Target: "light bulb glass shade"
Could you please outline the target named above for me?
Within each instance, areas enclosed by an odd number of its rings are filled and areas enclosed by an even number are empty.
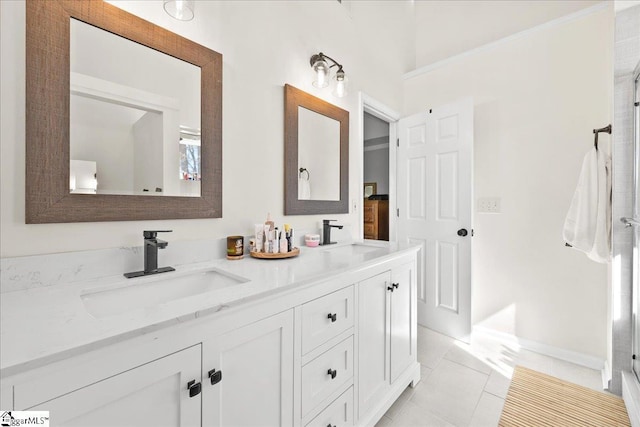
[[[176,19],[183,21],[189,21],[194,18],[195,0],[164,0],[163,5],[165,11],[171,16]]]
[[[347,86],[348,80],[343,70],[339,70],[333,78],[334,82],[334,88],[333,92],[334,96],[341,98],[347,95],[348,91],[347,90]]]
[[[322,59],[318,59],[313,65],[312,67],[315,73],[315,79],[312,84],[316,87],[321,88],[327,87],[329,85],[330,73],[330,68],[327,62]]]

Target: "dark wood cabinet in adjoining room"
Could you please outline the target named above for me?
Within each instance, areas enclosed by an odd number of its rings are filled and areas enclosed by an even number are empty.
[[[364,238],[367,239],[389,241],[389,204],[388,200],[372,200],[364,199]]]

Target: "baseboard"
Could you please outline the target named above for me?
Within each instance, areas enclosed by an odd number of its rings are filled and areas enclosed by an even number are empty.
[[[592,356],[577,352],[518,337],[514,335],[477,325],[472,328],[474,333],[486,334],[518,345],[522,348],[541,354],[576,364],[585,367],[602,371],[605,367],[605,360]]]
[[[632,427],[640,427],[640,384],[634,374],[628,371],[622,371],[622,394]]]
[[[612,377],[610,367],[607,360],[605,360],[604,365],[604,366],[601,371],[602,381],[604,390],[608,390],[609,388],[609,384]]]

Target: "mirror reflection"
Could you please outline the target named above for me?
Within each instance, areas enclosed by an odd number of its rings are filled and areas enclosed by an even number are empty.
[[[336,120],[303,107],[298,106],[298,169],[299,173],[298,190],[298,200],[325,200],[336,201],[340,200],[340,122]]]
[[[95,194],[133,194],[137,195],[200,196],[201,163],[200,140],[200,93],[201,71],[199,67],[118,36],[75,19],[71,19],[70,46],[71,77],[70,82],[70,189],[72,193]]]

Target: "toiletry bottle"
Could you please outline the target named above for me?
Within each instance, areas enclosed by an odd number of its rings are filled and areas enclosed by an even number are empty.
[[[269,229],[272,230],[274,230],[275,226],[275,224],[271,217],[270,213],[268,213],[267,218],[265,222],[265,225],[269,225]]]
[[[274,233],[273,252],[275,253],[279,253],[280,251],[279,236],[279,232],[278,227],[275,227]]]
[[[288,241],[286,237],[286,230],[284,238],[282,235],[282,232],[280,232],[280,253],[285,253],[289,252],[288,247]]]

